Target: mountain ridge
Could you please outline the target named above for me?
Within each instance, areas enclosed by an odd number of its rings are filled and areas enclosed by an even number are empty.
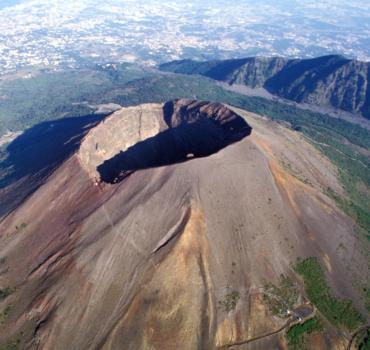
[[[300,103],[306,103],[325,107],[329,106],[353,113],[359,114],[370,120],[370,63],[348,59],[339,55],[329,55],[311,59],[290,59],[279,57],[252,57],[241,59],[234,59],[219,61],[202,61],[184,60],[160,64],[159,69],[176,73],[204,75],[215,80],[225,82],[231,85],[236,84],[245,85],[252,88],[262,87],[272,94],[280,97]]]

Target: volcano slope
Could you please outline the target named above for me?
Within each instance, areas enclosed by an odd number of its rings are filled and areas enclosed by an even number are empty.
[[[288,345],[284,335],[291,320],[286,312],[307,300],[302,280],[293,268],[297,259],[314,256],[321,263],[331,290],[336,297],[349,297],[360,311],[363,307],[354,285],[354,275],[368,280],[367,262],[359,249],[353,222],[341,212],[323,191],[329,186],[341,194],[342,189],[337,179],[337,169],[298,133],[255,115],[214,103],[179,100],[163,104],[149,104],[121,109],[104,119],[85,135],[78,149],[54,171],[32,195],[0,221],[0,343],[4,349],[212,349],[231,347],[249,349],[285,349]],[[350,335],[349,329],[335,327],[317,310],[325,331],[304,335],[307,347],[313,349],[345,349]],[[278,293],[281,275],[293,285]]]

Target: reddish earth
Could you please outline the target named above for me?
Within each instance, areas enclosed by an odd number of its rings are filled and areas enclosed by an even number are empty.
[[[0,287],[16,288],[14,292],[0,303],[0,313],[9,310],[0,322],[0,345],[20,339],[20,347],[29,349],[213,349],[254,337],[282,326],[285,321],[272,315],[261,293],[255,292],[269,280],[276,284],[281,274],[289,275],[298,286],[302,283],[291,268],[297,257],[317,256],[326,268],[328,279],[336,294],[359,300],[346,267],[348,262],[355,258],[359,266],[366,266],[362,256],[356,254],[353,224],[323,192],[328,185],[341,192],[335,167],[300,135],[280,125],[240,110],[232,110],[222,105],[180,100],[166,105],[146,105],[119,110],[89,131],[76,151],[49,176],[43,178],[42,185],[11,212],[0,219]],[[282,334],[244,345],[246,349],[285,349]],[[340,349],[337,335],[330,331],[323,338],[312,338],[323,349]],[[238,297],[233,308],[227,311],[220,304],[233,291]],[[103,179],[99,170],[103,164],[114,170],[112,183]],[[347,248],[341,256],[336,253],[340,242]],[[180,158],[173,158],[173,148],[182,151]],[[181,127],[180,132],[167,131]],[[190,152],[194,158],[185,159]]]

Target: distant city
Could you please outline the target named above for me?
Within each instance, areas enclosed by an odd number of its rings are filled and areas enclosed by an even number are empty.
[[[60,1],[38,0],[5,0],[0,3],[0,74],[13,73],[20,69],[31,67],[58,69],[79,67],[88,64],[114,62],[137,62],[149,65],[182,58],[203,59],[220,59],[258,55],[296,57],[310,57],[334,53],[366,61],[370,61],[370,3],[366,1],[307,1],[280,0],[258,1],[246,0],[230,2],[222,0],[209,1],[125,0],[68,0]]]

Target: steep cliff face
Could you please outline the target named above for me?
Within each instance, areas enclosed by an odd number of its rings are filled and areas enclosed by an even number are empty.
[[[163,105],[147,104],[118,111],[114,115],[90,132],[84,141],[79,152],[82,163],[95,178],[107,182],[116,182],[137,170],[171,164],[183,161],[190,157],[200,157],[212,154],[232,143],[240,140],[250,134],[251,130],[250,126],[233,112],[221,104],[184,100],[170,101]]]
[[[210,61],[202,62],[187,60],[176,61],[163,64],[159,67],[163,70],[176,73],[187,74],[196,74],[203,75],[216,80],[223,81],[233,84],[244,84],[253,87],[260,87],[264,85],[265,81],[280,71],[286,64],[288,60],[278,57],[271,58],[257,57],[250,57],[252,58],[238,59],[233,59],[221,61]]]
[[[341,193],[336,168],[299,134],[256,116],[218,104],[185,100],[180,100],[161,105],[147,105],[121,109],[90,130],[77,150],[45,180],[43,185],[12,212],[0,220],[0,287],[11,291],[0,303],[0,344],[14,344],[25,349],[208,349],[227,348],[242,342],[247,349],[287,349],[284,332],[293,319],[287,314],[306,301],[301,280],[292,269],[297,257],[316,256],[325,268],[330,284],[337,295],[358,299],[346,264],[364,267],[363,275],[368,273],[363,257],[357,254],[353,224],[322,191],[329,186]],[[269,303],[269,282],[278,285],[282,274],[290,278],[295,287],[294,296],[283,300],[279,317]],[[319,344],[321,349],[344,349],[345,337],[329,325],[325,334],[313,334],[312,346]],[[106,181],[99,170],[119,154],[126,153],[134,147],[130,160],[136,165],[127,176],[119,176],[127,164],[127,156],[114,163],[114,181]],[[164,156],[175,149],[186,150],[185,158],[174,159]],[[154,153],[144,146],[144,153],[137,153],[135,146],[144,142],[156,145]],[[162,134],[182,126],[186,128],[162,142]],[[192,144],[183,130],[191,132],[197,142]],[[139,161],[149,155],[155,162],[148,164]],[[347,248],[338,253],[339,242]],[[194,132],[198,125],[202,133]]]
[[[305,102],[317,105],[326,106],[332,106],[349,112],[362,113],[365,117],[370,118],[369,107],[369,90],[368,81],[370,69],[368,63],[351,60],[346,59],[340,56],[328,56],[316,59],[289,62],[280,72],[273,77],[266,80],[264,86],[271,92],[285,98],[299,102]]]
[[[208,71],[207,76],[214,79],[228,82],[230,84],[241,84],[249,86],[253,88],[264,86],[265,82],[283,69],[287,62],[286,59],[278,57],[270,58],[257,57],[246,59],[241,66],[233,68],[232,60],[222,62]],[[226,69],[227,74],[221,73]]]
[[[347,59],[341,56],[332,55],[313,59],[293,60],[278,58],[264,58],[260,57],[234,60],[203,62],[186,61],[170,62],[159,67],[163,70],[187,74],[199,74],[231,84],[240,84],[252,87],[264,87],[271,93],[284,98],[298,102],[303,102],[321,106],[330,106],[350,112],[361,114],[366,118],[370,119],[370,63]]]

